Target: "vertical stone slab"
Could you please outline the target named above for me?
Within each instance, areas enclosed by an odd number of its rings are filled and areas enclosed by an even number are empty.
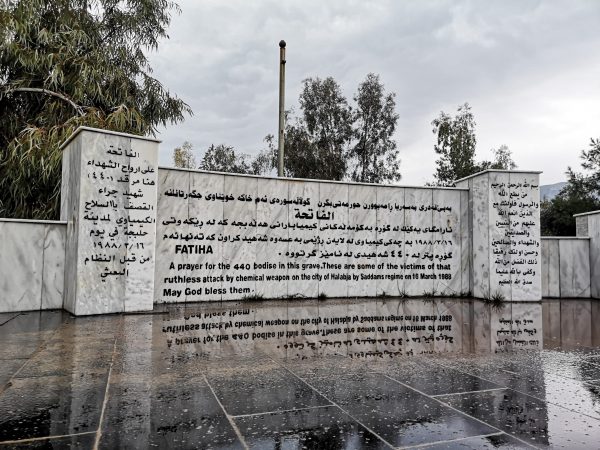
[[[438,295],[448,295],[455,296],[460,295],[462,288],[462,280],[461,276],[462,268],[460,210],[460,191],[444,189],[442,190],[432,190],[433,200],[432,209],[433,261],[435,265],[434,291]]]
[[[491,172],[488,174],[489,180],[490,197],[489,214],[489,241],[490,263],[490,297],[499,296],[509,301],[511,300],[511,286],[513,275],[516,279],[515,270],[519,271],[519,266],[515,269],[511,266],[511,215],[511,205],[514,201],[509,188],[510,181],[508,172]]]
[[[377,266],[383,264],[383,269],[377,271],[380,277],[377,281],[377,296],[405,296],[405,276],[404,215],[405,188],[378,186],[376,190],[376,209],[377,237],[383,242],[378,246]]]
[[[223,241],[225,234],[223,221],[225,204],[222,200],[223,196],[225,179],[224,175],[216,174],[189,172],[188,217],[187,229],[189,236],[193,238],[192,242],[199,246],[187,256],[188,267],[187,272],[189,276],[186,285],[186,302],[209,301],[221,300],[224,291],[222,270],[223,254]]]
[[[189,261],[189,253],[181,251],[184,245],[197,243],[193,234],[189,236],[188,217],[188,197],[190,182],[190,175],[187,171],[173,170],[158,170],[157,227],[154,299],[155,303],[161,303],[184,302],[188,272],[184,267]]]
[[[329,183],[321,182],[319,186],[319,201],[314,212],[318,220],[319,234],[319,246],[318,259],[314,259],[320,262],[319,275],[319,295],[324,295],[328,297],[348,297],[348,270],[345,265],[351,260],[355,260],[356,252],[362,252],[368,249],[353,244],[353,255],[349,258],[348,206],[349,185],[340,183]]]
[[[460,191],[460,234],[461,256],[461,296],[471,296],[472,294],[471,276],[472,268],[472,243],[469,216],[469,190]]]
[[[47,224],[44,226],[45,230],[43,254],[42,295],[41,296],[41,309],[61,309],[63,305],[64,277],[65,249],[66,227],[62,224]]]
[[[594,211],[575,215],[577,226],[577,236],[586,236],[590,238],[589,244],[590,262],[591,298],[600,298],[600,211]]]
[[[405,263],[407,267],[405,271],[405,288],[408,296],[434,296],[434,273],[433,268],[435,264],[433,256],[433,236],[432,229],[433,221],[432,204],[433,198],[431,189],[417,188],[405,188],[405,215],[404,219],[405,243]]]
[[[127,311],[152,310],[153,304],[155,243],[156,239],[157,170],[158,141],[136,136],[82,127],[63,145],[63,182],[61,190],[64,197],[61,203],[61,219],[67,221],[67,238],[65,280],[65,308],[76,315],[100,314]]]
[[[509,210],[511,243],[511,296],[514,301],[541,300],[541,241],[539,177],[539,173],[509,172],[509,185],[511,202]]]
[[[565,298],[590,298],[590,272],[589,263],[590,259],[589,250],[589,241],[586,239],[558,239],[559,246],[560,288],[560,297]]]
[[[257,266],[256,273],[258,277],[256,288],[257,296],[270,299],[279,298],[286,298],[288,294],[288,270],[287,266],[289,249],[289,231],[287,225],[290,204],[282,204],[280,199],[288,199],[288,192],[289,184],[283,180],[258,178],[257,183],[257,241],[256,262]],[[281,197],[272,197],[275,192]]]
[[[226,175],[224,180],[223,239],[223,269],[222,274],[224,279],[222,300],[237,299],[248,299],[256,297],[256,283],[254,265],[256,261],[257,209],[255,200],[257,196],[257,179],[252,177],[239,177]]]
[[[539,172],[487,170],[455,182],[457,187],[469,187],[469,221],[472,243],[472,267],[471,276],[474,296],[486,298],[498,297],[511,301],[533,301],[540,300],[542,296],[541,267],[541,251],[539,185]]]
[[[290,241],[289,246],[288,273],[290,277],[288,284],[288,297],[311,298],[317,298],[319,291],[319,261],[318,254],[320,245],[319,224],[315,212],[318,206],[319,198],[319,189],[320,183],[314,182],[307,182],[291,180],[289,184],[288,229]]]
[[[545,297],[552,297],[557,298],[561,296],[560,289],[560,268],[559,262],[560,260],[559,245],[558,239],[551,238],[542,239],[542,295]],[[547,284],[545,288],[544,287],[545,281]]]
[[[0,224],[0,313],[17,311],[38,310],[42,308],[42,278],[44,262],[43,257],[43,251],[45,239],[45,225],[31,221],[2,220]]]
[[[377,200],[377,190],[372,186],[349,185],[348,202],[348,252],[352,254],[347,261],[351,268],[344,272],[351,278],[348,282],[348,297],[375,297],[377,289],[377,275],[382,272],[377,267],[379,261],[378,255],[389,254],[384,243],[384,230],[377,226],[377,208],[364,208],[364,206],[375,205]]]

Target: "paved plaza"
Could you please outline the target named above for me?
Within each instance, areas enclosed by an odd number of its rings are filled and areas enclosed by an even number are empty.
[[[431,351],[382,351],[383,339],[373,339],[373,351],[350,352],[349,346],[327,346],[322,336],[311,347],[309,338],[267,340],[264,336],[238,345],[221,340],[236,304],[193,304],[166,306],[146,314],[75,317],[63,311],[0,314],[0,448],[84,448],[341,449],[427,448],[431,449],[508,448],[600,448],[600,346],[600,326],[590,320],[591,311],[598,311],[597,301],[542,301],[543,320],[533,326],[543,326],[543,348],[532,350],[509,349],[481,351],[481,340],[491,331],[469,325],[469,314],[463,314],[457,324],[464,329],[459,345],[445,352],[432,342]],[[222,317],[211,338],[182,328],[185,339],[171,333],[180,319],[192,329],[208,328],[209,321],[191,322],[191,317]],[[305,317],[324,317],[330,301],[293,300],[295,306],[302,305]],[[242,308],[291,310],[285,302],[263,302]],[[360,309],[370,300],[341,303],[346,308]],[[348,343],[371,342],[363,336],[346,337]],[[308,355],[301,345],[313,350]]]

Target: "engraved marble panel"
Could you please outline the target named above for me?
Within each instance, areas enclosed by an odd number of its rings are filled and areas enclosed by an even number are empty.
[[[482,175],[469,180],[470,197],[472,220],[471,228],[472,236],[472,270],[471,274],[472,278],[473,294],[476,298],[490,297],[490,250],[489,227],[490,206],[489,185],[489,178],[487,174]]]
[[[511,301],[512,269],[521,271],[520,266],[511,267],[511,218],[508,214],[514,211],[509,206],[512,202],[509,174],[504,172],[488,172],[490,195],[489,220],[490,284],[490,296],[501,295],[505,300]]]
[[[145,311],[153,309],[156,229],[158,169],[158,160],[157,144],[151,141],[130,139],[128,143],[132,155],[136,155],[129,158],[128,165],[132,168],[129,174],[128,195],[126,205],[127,226],[125,230],[127,234],[126,245],[126,267],[124,307],[124,311]]]
[[[74,314],[99,314],[124,311],[126,285],[124,281],[125,261],[127,254],[127,237],[122,227],[117,226],[116,221],[126,219],[127,198],[121,193],[128,188],[127,173],[123,177],[124,182],[117,182],[122,167],[128,164],[128,158],[124,154],[118,155],[107,154],[109,150],[116,149],[117,153],[129,148],[130,138],[84,131],[75,139],[81,139],[81,159],[82,171],[80,181],[79,229],[77,271],[77,299]]]
[[[558,239],[560,260],[560,296],[563,298],[589,298],[590,294],[589,241],[577,239],[570,240],[564,239]]]
[[[588,215],[588,234],[590,237],[590,262],[591,284],[591,296],[594,298],[600,298],[600,213]]]
[[[529,173],[519,173],[509,172],[511,203],[510,211],[511,251],[511,266],[512,300],[522,301],[529,300],[540,300],[542,296],[541,289],[541,250],[539,174]]]
[[[0,291],[2,299],[0,303],[0,312],[24,311],[41,309],[42,278],[43,268],[43,253],[45,233],[45,224],[0,221]]]
[[[52,224],[45,224],[45,231],[43,253],[43,269],[42,280],[41,309],[59,309],[63,307],[64,276],[66,228],[65,224],[50,225]]]
[[[314,298],[318,297],[319,260],[318,256],[319,246],[319,225],[316,215],[319,199],[319,182],[308,182],[289,180],[289,200],[293,202],[288,206],[288,229],[290,241],[289,250],[288,273],[290,277],[288,284],[288,297]],[[313,214],[313,219],[308,219],[311,213]],[[298,228],[299,224],[303,228]]]
[[[188,197],[189,215],[187,233],[194,238],[187,243],[192,243],[197,246],[187,257],[187,261],[191,266],[187,273],[190,277],[186,285],[186,302],[221,300],[224,288],[222,263],[223,259],[223,237],[234,234],[234,228],[228,226],[226,231],[222,221],[224,216],[224,209],[230,205],[219,198],[224,192],[225,175],[196,172],[190,172],[190,189]]]
[[[250,298],[256,295],[256,282],[254,278],[254,264],[256,260],[257,208],[255,200],[257,196],[257,179],[250,177],[238,177],[226,175],[224,181],[224,194],[229,200],[225,202],[223,213],[224,231],[223,250],[223,264],[229,267],[223,269],[224,284],[223,285],[224,291],[222,295],[222,300]]]
[[[461,203],[460,198],[461,192],[449,190],[432,190],[433,200],[432,206],[433,228],[433,252],[435,268],[434,288],[436,295],[457,295],[461,293],[462,286],[461,271],[461,232],[459,220]]]
[[[434,261],[433,254],[433,234],[431,230],[434,218],[430,207],[432,206],[432,189],[405,188],[405,263],[407,267],[405,271],[405,288],[408,296],[415,296],[432,295],[434,287],[433,272]]]
[[[404,188],[378,186],[376,191],[377,199],[376,221],[378,230],[377,238],[383,241],[383,251],[378,250],[378,256],[377,260],[378,266],[384,264],[383,269],[376,271],[385,278],[377,280],[377,296],[400,296],[405,294],[405,282],[404,277],[407,272],[404,268],[405,260],[405,249],[404,242],[405,234],[403,230],[405,224],[404,213],[405,192]],[[387,256],[384,255],[387,248]]]
[[[189,203],[188,194],[190,190],[190,173],[186,171],[159,169],[158,176],[157,213],[156,236],[154,290],[154,303],[162,303],[181,302],[185,301],[186,279],[190,272],[182,267],[189,262],[189,254],[176,251],[176,246],[191,243],[196,243],[194,239],[186,240],[190,233],[190,227],[186,222],[189,217]]]
[[[348,283],[346,279],[348,271],[345,267],[348,262],[355,259],[347,256],[350,247],[348,244],[349,234],[347,229],[349,212],[348,204],[349,200],[349,185],[340,183],[319,183],[319,203],[315,210],[318,220],[320,242],[318,252],[318,259],[312,258],[320,263],[319,274],[319,295],[325,295],[329,297],[348,297]],[[360,246],[353,245],[353,255],[360,251]]]
[[[70,162],[79,163],[80,172],[76,178],[73,171],[68,176],[66,189],[76,191],[67,195],[72,210],[65,206],[63,212],[72,224],[68,224],[67,265],[75,264],[66,270],[67,298],[76,297],[65,302],[65,306],[76,315],[110,313],[128,310],[151,309],[151,302],[146,296],[152,287],[154,232],[156,213],[156,173],[157,143],[148,141],[142,145],[131,141],[145,141],[127,135],[103,132],[99,130],[80,129],[64,149],[65,158],[70,159],[70,151],[79,152],[79,157]]]
[[[256,291],[257,295],[264,298],[286,298],[288,294],[288,271],[287,264],[289,260],[289,245],[287,241],[289,237],[288,223],[289,205],[284,204],[280,201],[288,199],[289,184],[285,180],[267,179],[257,179],[257,238],[259,239],[256,243],[256,262],[258,266],[255,274],[263,279],[257,280]]]
[[[376,276],[382,272],[377,266],[380,262],[377,255],[389,255],[390,252],[384,242],[386,234],[386,229],[380,229],[377,224],[377,208],[364,208],[369,205],[375,205],[377,201],[377,193],[376,188],[371,186],[349,185],[348,198],[349,207],[348,214],[348,252],[352,254],[347,263],[355,267],[343,272],[353,279],[348,282],[348,297],[376,296],[377,282]]]

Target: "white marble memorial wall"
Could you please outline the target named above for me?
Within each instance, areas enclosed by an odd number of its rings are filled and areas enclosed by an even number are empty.
[[[459,221],[467,215],[460,207],[466,208],[466,191],[458,189],[402,188],[346,183],[286,180],[175,169],[161,169],[158,201],[157,252],[161,257],[156,266],[155,302],[290,298],[399,296],[406,295],[459,295],[468,281],[468,260],[465,256],[462,242],[465,228]]]

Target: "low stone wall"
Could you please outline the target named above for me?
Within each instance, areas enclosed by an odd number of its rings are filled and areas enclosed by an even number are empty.
[[[542,297],[569,298],[591,298],[590,256],[590,238],[586,237],[542,237]]]
[[[26,311],[46,309],[59,309],[63,307],[64,269],[65,253],[66,222],[50,221],[39,221],[0,219],[0,312]]]

